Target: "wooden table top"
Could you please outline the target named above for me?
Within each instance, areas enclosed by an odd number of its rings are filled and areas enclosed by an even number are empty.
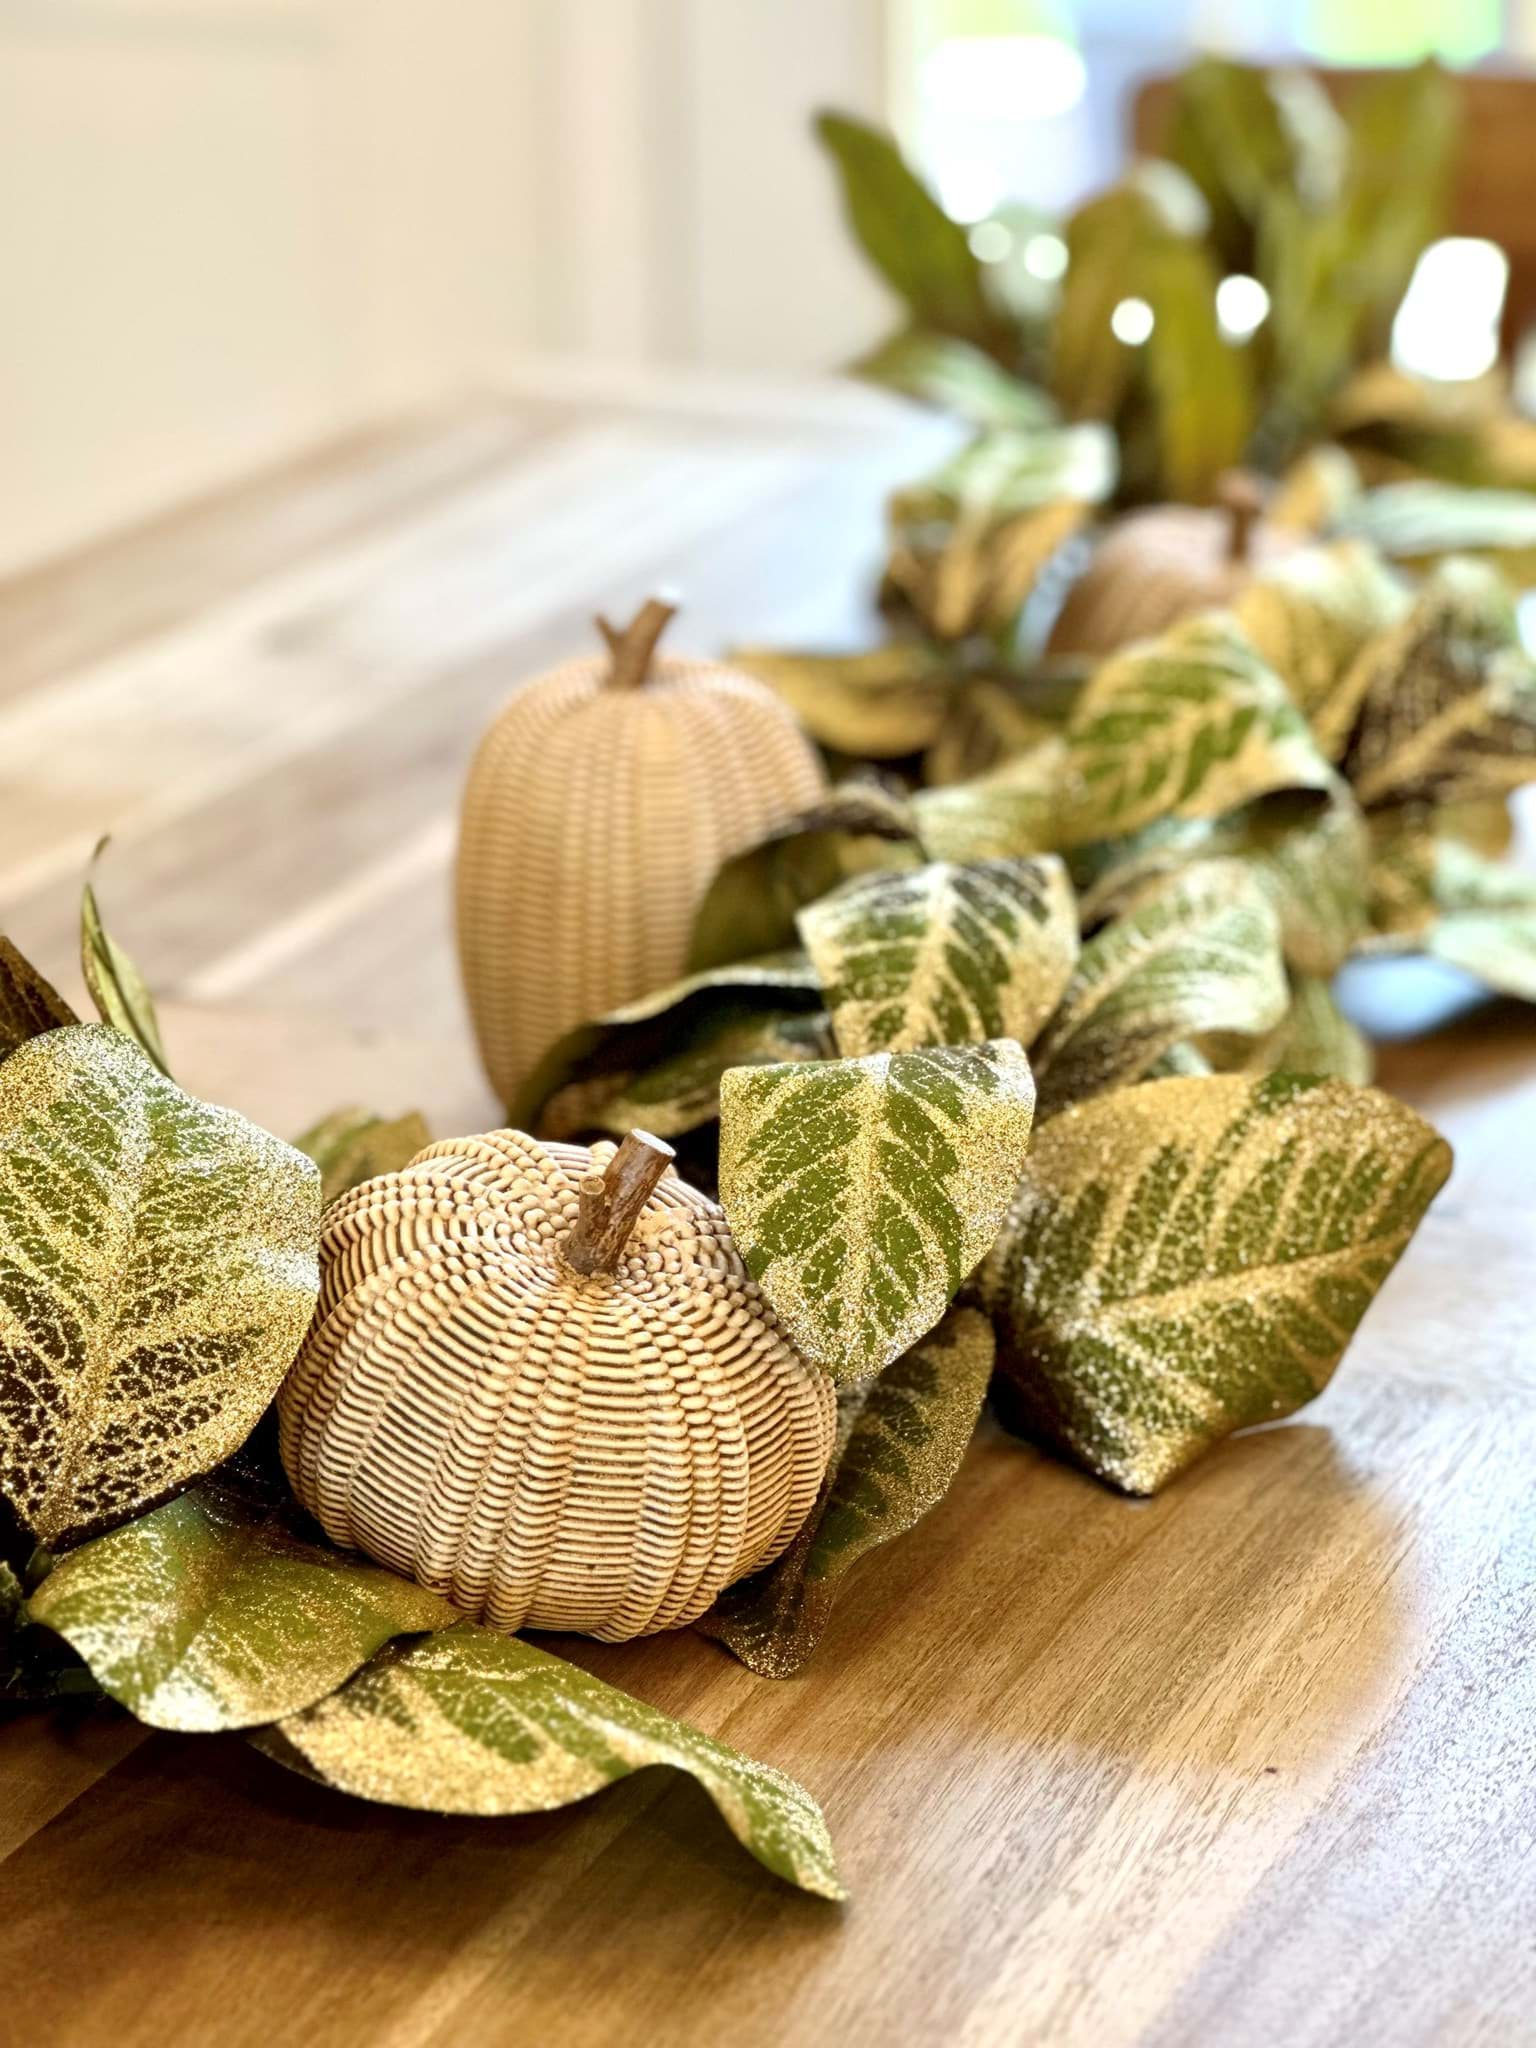
[[[693,1785],[650,1771],[562,1814],[489,1823],[395,1813],[307,1786],[236,1739],[156,1736],[104,1706],[11,1716],[0,1733],[0,2040],[27,2048],[297,2042],[320,2048],[483,2041],[1042,2044],[1047,2048],[1531,2043],[1536,2025],[1536,1015],[1509,1007],[1384,1054],[1381,1079],[1430,1114],[1457,1146],[1457,1171],[1323,1398],[1299,1420],[1228,1443],[1158,1499],[1136,1504],[986,1429],[944,1506],[851,1580],[817,1659],[794,1681],[762,1681],[692,1633],[614,1649],[560,1638],[559,1650],[803,1780],[823,1802],[854,1897],[842,1910],[796,1895],[746,1857]],[[513,680],[579,645],[585,616],[670,581],[688,595],[694,640],[845,638],[878,543],[880,493],[932,455],[927,426],[522,405],[362,439],[309,466],[0,591],[0,894],[6,928],[47,968],[70,959],[80,866],[101,827],[116,830],[101,889],[113,928],[168,993],[167,1033],[181,1078],[289,1133],[342,1100],[424,1109],[441,1133],[495,1120],[460,1017],[444,896],[455,794],[476,731]]]

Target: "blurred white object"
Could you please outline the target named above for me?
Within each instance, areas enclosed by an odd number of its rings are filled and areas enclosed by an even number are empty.
[[[1432,243],[1421,255],[1394,322],[1391,351],[1394,364],[1407,373],[1440,381],[1460,381],[1480,377],[1493,367],[1499,355],[1499,325],[1509,278],[1509,261],[1503,250],[1487,239],[1449,236]]]
[[[1269,293],[1257,279],[1241,273],[1233,273],[1222,279],[1217,288],[1215,304],[1218,322],[1223,334],[1231,341],[1244,341],[1254,334],[1268,315],[1270,307]]]
[[[1128,297],[1118,302],[1111,313],[1110,324],[1112,332],[1118,340],[1129,346],[1142,346],[1150,337],[1155,327],[1155,316],[1151,306],[1144,298]]]

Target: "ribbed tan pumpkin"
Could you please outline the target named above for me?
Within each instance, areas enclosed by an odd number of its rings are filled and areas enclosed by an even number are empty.
[[[1232,603],[1247,583],[1299,545],[1297,535],[1262,522],[1257,488],[1240,473],[1221,479],[1217,506],[1158,505],[1124,516],[1102,540],[1085,572],[1068,594],[1047,642],[1049,654],[1076,657],[1104,657],[1135,641],[1156,636],[1192,613]]]
[[[818,799],[827,785],[819,758],[785,705],[757,681],[718,664],[652,658],[671,608],[653,600],[623,636],[604,629],[610,653],[571,662],[519,688],[479,744],[464,797],[457,875],[458,934],[462,973],[484,1066],[503,1103],[558,1035],[677,978],[684,969],[694,913],[718,866]]]
[[[671,1149],[642,1133],[589,1151],[507,1130],[431,1145],[402,1170],[364,1183],[332,1204],[322,1224],[320,1302],[306,1342],[279,1396],[282,1456],[297,1496],[333,1539],[414,1578],[497,1628],[572,1629],[614,1641],[685,1625],[700,1616],[727,1585],[779,1555],[811,1510],[832,1449],[835,1407],[830,1382],[798,1356],[741,1261],[720,1208],[667,1170]]]

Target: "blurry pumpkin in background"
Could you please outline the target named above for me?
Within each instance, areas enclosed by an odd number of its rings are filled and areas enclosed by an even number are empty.
[[[1110,655],[1130,643],[1156,636],[1191,613],[1232,604],[1251,580],[1273,566],[1301,544],[1298,534],[1264,520],[1259,486],[1244,474],[1236,471],[1220,479],[1217,504],[1203,507],[1166,503],[1125,515],[1106,534],[1081,578],[1072,586],[1052,629],[1047,650],[1051,656],[1094,658]]]
[[[574,1026],[676,979],[684,969],[694,912],[719,867],[821,797],[827,785],[819,757],[785,705],[763,685],[725,665],[655,656],[673,607],[652,599],[622,634],[600,623],[608,653],[569,662],[517,689],[479,744],[464,797],[457,869],[457,919],[461,969],[483,1064],[504,1103],[551,1042]]]

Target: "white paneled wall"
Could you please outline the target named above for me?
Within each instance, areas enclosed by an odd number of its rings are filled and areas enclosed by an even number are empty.
[[[653,362],[778,369],[831,363],[879,331],[886,315],[844,243],[825,167],[807,137],[810,110],[826,102],[877,111],[884,95],[885,0],[0,0],[0,574],[387,413],[429,403],[539,357],[628,368]]]

